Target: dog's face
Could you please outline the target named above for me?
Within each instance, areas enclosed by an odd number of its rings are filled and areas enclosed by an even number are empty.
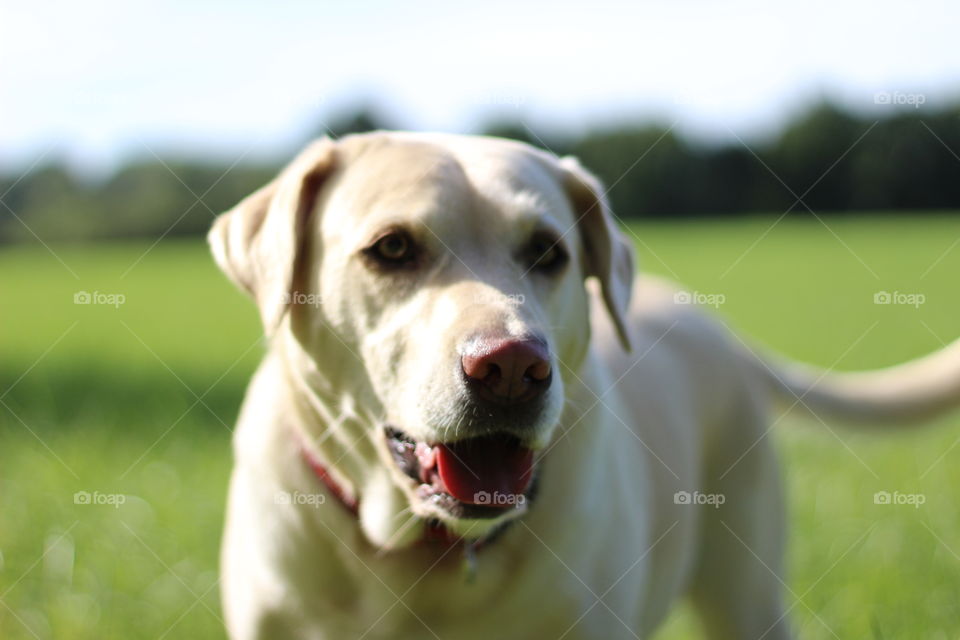
[[[308,439],[328,446],[324,461],[347,460],[334,470],[358,495],[366,531],[377,543],[396,547],[405,510],[422,519],[438,519],[461,535],[478,538],[526,510],[536,475],[537,453],[549,443],[564,407],[564,385],[573,379],[587,349],[590,335],[585,277],[597,276],[614,319],[621,326],[633,269],[630,251],[616,235],[595,181],[578,166],[516,143],[486,138],[405,134],[371,134],[315,143],[273,183],[228,213],[211,234],[215,254],[228,273],[258,299],[267,329],[283,331],[290,365],[300,372],[323,411]]]

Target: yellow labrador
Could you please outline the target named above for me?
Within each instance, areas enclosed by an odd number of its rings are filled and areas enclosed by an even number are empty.
[[[377,132],[313,143],[274,180],[219,218],[208,237],[217,263],[258,305],[271,346],[247,393],[238,425],[222,559],[224,608],[231,638],[646,638],[680,596],[690,595],[712,639],[789,638],[779,586],[784,522],[776,459],[765,436],[770,399],[780,395],[843,418],[904,421],[931,416],[960,402],[960,343],[925,359],[881,372],[825,376],[790,365],[762,362],[706,315],[676,300],[672,286],[648,277],[635,282],[632,249],[616,230],[598,182],[572,159],[561,159],[519,143],[483,137]]]

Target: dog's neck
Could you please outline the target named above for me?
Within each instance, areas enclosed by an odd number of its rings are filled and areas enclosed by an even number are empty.
[[[325,473],[344,496],[349,496],[355,506],[359,492],[357,483],[362,481],[363,473],[378,458],[375,449],[362,434],[371,426],[353,396],[345,390],[335,388],[292,336],[288,335],[289,341],[279,345],[279,354],[291,399],[293,429],[299,445],[313,460],[324,461]]]
[[[313,473],[326,488],[331,495],[336,498],[341,505],[354,516],[358,516],[358,503],[355,495],[349,493],[339,484],[335,481],[327,469],[311,451],[307,445],[301,442],[300,449],[302,457]]]
[[[479,540],[465,540],[451,531],[440,522],[433,521],[425,523],[422,536],[417,545],[429,545],[448,550],[452,547],[460,547],[463,551],[465,580],[471,581],[476,573],[476,553],[496,539],[502,533],[503,528],[495,530],[494,534]],[[333,478],[326,468],[311,452],[308,447],[301,444],[300,449],[304,461],[319,481],[336,500],[353,516],[359,518],[359,507],[356,497],[346,492]]]

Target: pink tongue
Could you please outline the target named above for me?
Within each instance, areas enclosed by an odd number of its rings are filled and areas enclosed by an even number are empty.
[[[515,502],[501,496],[499,503],[494,493],[503,496],[519,496],[526,490],[532,478],[533,452],[506,438],[493,436],[469,439],[449,444],[437,445],[437,469],[439,477],[447,492],[463,503],[501,506]]]

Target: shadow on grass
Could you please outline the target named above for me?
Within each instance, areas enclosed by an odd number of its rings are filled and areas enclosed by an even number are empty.
[[[94,424],[121,432],[153,431],[187,419],[193,424],[214,429],[233,429],[250,372],[233,371],[218,382],[216,378],[196,372],[180,372],[175,376],[166,370],[107,367],[103,365],[85,366],[79,363],[58,363],[30,373],[17,381],[22,372],[0,371],[0,390],[8,390],[2,400],[10,410],[0,407],[0,423],[17,428],[22,420],[32,431],[51,432]]]

